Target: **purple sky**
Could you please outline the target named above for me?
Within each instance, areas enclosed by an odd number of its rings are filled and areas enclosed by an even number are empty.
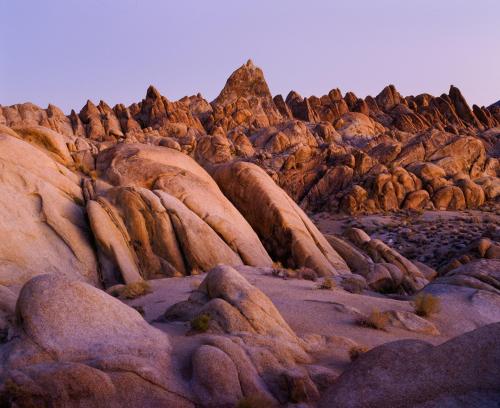
[[[437,95],[448,91],[450,83],[458,86],[470,103],[488,105],[500,99],[500,0],[360,0],[356,1],[314,0],[191,1],[187,0],[43,0],[0,0],[2,20],[0,27],[0,104],[5,105],[29,101],[44,107],[50,102],[68,112],[72,108],[79,110],[88,98],[97,103],[101,98],[111,105],[120,102],[127,104],[143,99],[148,84],[153,84],[168,98],[174,100],[186,95],[201,92],[209,101],[216,97],[231,72],[250,58],[263,69],[272,92],[286,95],[292,88],[304,96],[323,94],[338,86],[343,92],[352,90],[359,96],[374,95],[391,82],[405,95],[427,92]]]

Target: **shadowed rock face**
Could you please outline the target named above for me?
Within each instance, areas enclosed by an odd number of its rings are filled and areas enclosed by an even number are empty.
[[[334,386],[329,389],[320,403],[320,407],[369,407],[460,406],[494,406],[500,395],[500,378],[497,373],[500,362],[499,348],[496,343],[500,332],[500,323],[495,323],[462,335],[436,347],[420,341],[405,340],[387,344],[374,349],[364,355],[342,374]],[[399,389],[396,393],[395,386]]]

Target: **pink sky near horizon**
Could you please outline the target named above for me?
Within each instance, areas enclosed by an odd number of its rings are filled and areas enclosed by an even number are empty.
[[[101,99],[112,105],[118,103],[128,104],[142,100],[149,84],[155,85],[163,95],[172,100],[200,92],[210,101],[217,96],[231,72],[250,58],[263,70],[272,93],[287,95],[291,89],[305,96],[326,94],[332,88],[340,88],[343,92],[352,91],[359,96],[375,95],[387,84],[394,84],[403,95],[426,93],[439,95],[448,91],[450,84],[458,86],[470,104],[487,105],[500,100],[500,0],[421,0],[417,1],[377,0],[338,1],[258,0],[250,2],[223,0],[206,1],[128,0],[65,0],[0,0],[3,21],[0,27],[0,105],[8,105],[30,101],[45,108],[49,102],[69,112],[72,108],[79,111],[88,98],[97,103]]]

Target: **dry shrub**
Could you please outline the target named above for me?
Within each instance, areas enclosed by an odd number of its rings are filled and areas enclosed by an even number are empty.
[[[420,293],[422,294],[417,295],[414,302],[414,308],[416,315],[424,317],[428,317],[440,311],[440,299],[430,294],[426,294]]]
[[[312,281],[316,281],[318,276],[316,271],[314,269],[305,267],[301,267],[298,271],[298,272],[300,279],[302,279]]]
[[[317,273],[311,268],[302,267],[298,269],[284,268],[274,268],[271,273],[273,275],[285,279],[300,279],[312,281],[316,281],[317,277]]]
[[[373,309],[371,313],[367,316],[361,317],[357,320],[357,324],[361,326],[375,329],[380,330],[385,330],[389,320],[387,315],[385,313],[381,312],[377,309]]]
[[[334,282],[330,277],[326,277],[318,286],[318,289],[329,290],[333,289],[335,287],[335,283]]]
[[[296,271],[293,270],[288,268],[274,268],[271,273],[274,276],[279,277],[286,280],[287,279],[294,279],[298,278]]]
[[[365,346],[361,346],[357,345],[359,346],[354,346],[350,348],[349,352],[349,356],[351,361],[355,361],[359,356],[369,351],[369,348]]]
[[[138,281],[124,286],[121,292],[121,296],[127,299],[134,299],[152,292],[150,284],[146,281]]]
[[[207,314],[202,314],[195,317],[190,321],[190,325],[192,330],[198,332],[205,332],[208,330],[211,319],[211,316]]]

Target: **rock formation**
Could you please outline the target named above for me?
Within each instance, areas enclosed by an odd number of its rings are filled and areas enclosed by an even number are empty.
[[[20,128],[16,131],[5,127],[0,127],[0,162],[2,167],[0,189],[0,229],[3,237],[0,249],[0,283],[19,291],[21,284],[37,274],[50,273],[82,279],[94,285],[99,285],[98,268],[90,231],[85,216],[85,202],[80,185],[82,177],[69,169],[74,165],[63,136],[45,128]]]
[[[458,88],[451,86],[448,94],[404,96],[391,84],[377,95],[364,98],[335,89],[322,96],[303,97],[293,90],[285,97],[271,94],[262,70],[249,61],[233,73],[216,99],[210,103],[199,94],[171,101],[150,85],[143,100],[129,106],[90,102],[66,115],[52,104],[44,110],[30,103],[0,107],[0,378],[0,407],[130,407],[360,406],[431,406],[486,405],[499,398],[498,323],[500,319],[500,231],[498,224],[500,189],[500,104],[470,107]],[[454,248],[434,248],[436,263],[414,257],[405,246],[353,224],[361,215],[376,224],[383,218],[407,217],[398,231],[417,246],[424,237],[408,227],[409,218],[445,210],[468,217],[470,224],[457,226],[450,234],[469,236],[466,244],[454,242]],[[445,310],[436,316],[419,315],[416,303],[427,295]],[[318,220],[325,214],[349,221],[326,233]],[[374,349],[367,353],[359,338],[367,340]],[[425,231],[436,234],[442,223]],[[421,339],[390,342],[411,336]],[[473,225],[481,215],[481,225]]]
[[[273,98],[260,69],[249,61],[232,74],[218,97],[210,104],[199,95],[187,97],[175,102],[169,101],[153,87],[148,88],[145,99],[128,107],[121,105],[111,108],[103,101],[96,105],[89,101],[77,115],[74,110],[68,117],[51,104],[45,111],[29,103],[10,107],[0,107],[0,122],[10,127],[41,125],[67,136],[87,139],[88,147],[72,154],[79,164],[91,168],[97,150],[120,141],[136,142],[166,146],[194,156],[203,166],[243,160],[253,162],[265,169],[286,192],[306,209],[313,211],[323,209],[353,213],[408,209],[438,208],[451,209],[474,208],[498,197],[498,142],[500,115],[497,104],[487,107],[469,106],[458,88],[451,86],[449,93],[436,97],[426,94],[404,97],[391,84],[375,97],[359,98],[349,92],[343,96],[339,89],[333,89],[325,96],[304,98],[292,91],[285,100],[279,95]],[[442,177],[424,180],[414,170],[419,163],[433,164],[444,170]],[[471,188],[477,190],[472,197],[469,192]]]
[[[190,320],[209,315],[208,332],[221,334],[208,337],[193,355],[194,390],[200,399],[209,402],[206,407],[233,406],[243,397],[257,396],[271,406],[288,402],[313,402],[319,398],[318,390],[307,369],[300,365],[313,363],[307,352],[308,344],[298,337],[284,320],[269,298],[251,284],[235,270],[227,266],[220,266],[210,271],[196,292],[191,295],[188,300],[174,305],[165,312],[166,320]],[[216,368],[220,363],[224,366],[223,374],[216,374]],[[223,375],[218,381],[224,384],[225,389],[220,389],[214,378]]]

